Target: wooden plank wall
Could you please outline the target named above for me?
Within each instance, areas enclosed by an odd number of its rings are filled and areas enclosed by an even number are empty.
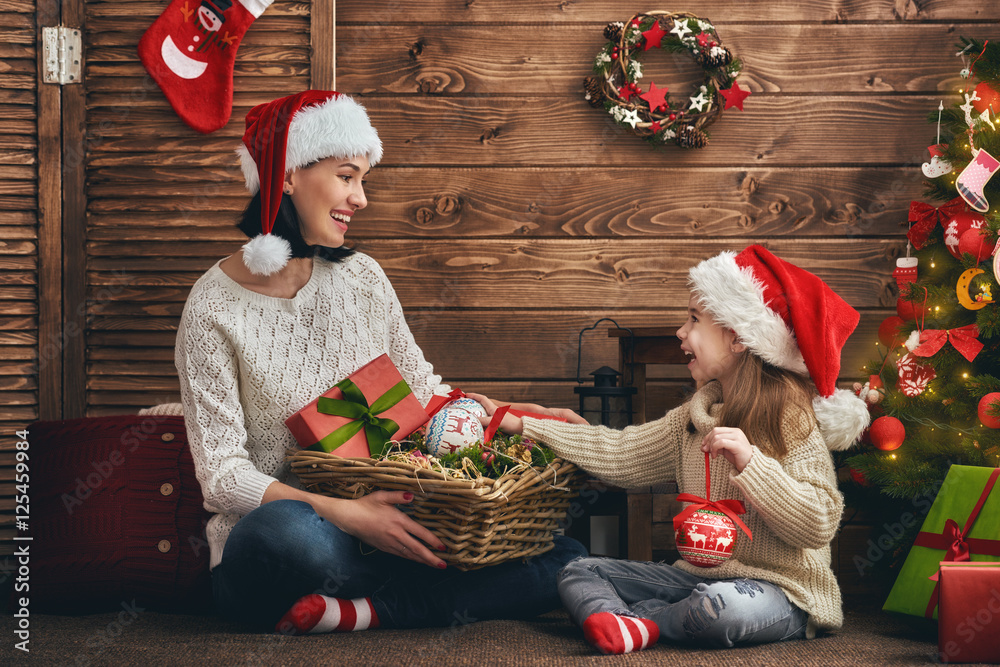
[[[627,326],[679,325],[686,303],[685,271],[705,256],[757,242],[821,275],[864,315],[860,329],[844,358],[844,380],[858,376],[878,324],[895,306],[894,260],[901,250],[908,203],[922,193],[919,168],[935,135],[924,116],[960,85],[954,45],[959,35],[995,36],[1000,7],[981,2],[781,1],[771,3],[699,2],[689,9],[715,22],[722,40],[747,64],[740,83],[753,91],[742,112],[731,110],[711,130],[712,144],[701,151],[653,150],[584,102],[581,86],[602,43],[605,23],[630,17],[619,2],[396,0],[378,5],[362,0],[338,2],[338,88],[361,95],[386,145],[384,161],[370,178],[370,204],[353,233],[361,248],[378,258],[392,278],[426,354],[449,381],[497,395],[572,406],[578,331],[606,315]],[[645,56],[644,80],[684,91],[694,66],[654,51]],[[592,333],[585,343],[584,373],[618,359],[612,342]],[[673,382],[653,380],[652,409],[673,399]]]

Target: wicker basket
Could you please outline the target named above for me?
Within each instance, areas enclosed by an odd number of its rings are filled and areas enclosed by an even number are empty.
[[[505,474],[498,479],[459,479],[405,462],[364,458],[343,458],[328,453],[302,450],[290,456],[291,468],[308,490],[323,495],[355,499],[377,489],[408,491],[414,493],[414,502],[399,507],[441,539],[447,548],[441,558],[459,570],[471,570],[513,559],[538,555],[552,549],[554,532],[565,517],[570,503],[576,496],[585,476],[574,464],[557,458],[546,468],[530,468]]]

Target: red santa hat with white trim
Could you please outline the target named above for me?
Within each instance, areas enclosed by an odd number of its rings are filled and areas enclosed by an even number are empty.
[[[350,97],[333,91],[310,90],[253,107],[247,115],[245,133],[241,144],[237,149],[247,189],[252,194],[261,193],[261,233],[243,246],[243,260],[250,271],[257,275],[270,275],[284,268],[292,254],[289,242],[272,231],[282,197],[285,174],[327,157],[343,157],[366,156],[372,167],[382,158],[382,144],[363,107]]]
[[[852,392],[836,387],[844,344],[859,322],[860,315],[817,276],[777,257],[762,246],[753,245],[739,253],[725,252],[701,262],[689,271],[689,283],[696,298],[718,323],[736,333],[738,341],[769,364],[811,377],[818,393],[812,403],[821,432],[830,450],[843,450],[852,446],[868,425],[870,417],[866,404]]]

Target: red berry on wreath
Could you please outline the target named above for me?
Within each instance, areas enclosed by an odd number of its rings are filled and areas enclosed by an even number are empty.
[[[673,121],[676,120],[677,116],[675,113],[671,113],[669,116],[669,120]]]
[[[891,451],[896,449],[901,446],[905,438],[905,428],[901,421],[894,417],[886,415],[878,418],[870,425],[870,435],[873,445],[877,448],[883,451]]]
[[[978,416],[981,423],[985,426],[992,429],[996,429],[1000,428],[1000,416],[987,414],[987,410],[992,406],[993,411],[1000,407],[1000,392],[994,392],[984,395],[980,400],[978,406]]]

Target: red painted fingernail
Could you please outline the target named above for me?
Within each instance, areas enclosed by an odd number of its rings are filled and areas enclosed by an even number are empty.
[[[404,500],[407,501],[411,501],[414,497],[413,493],[409,492],[405,492],[407,493],[404,493]]]
[[[446,563],[443,561],[442,561],[438,563],[437,567],[440,569],[445,569],[446,567]]]

